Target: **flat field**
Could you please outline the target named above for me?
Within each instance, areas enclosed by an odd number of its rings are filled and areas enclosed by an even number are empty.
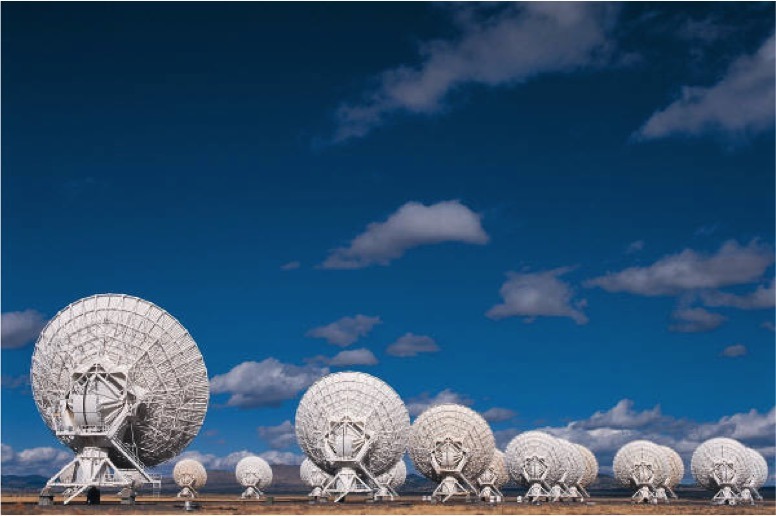
[[[377,504],[354,500],[339,504],[328,503],[310,504],[304,496],[274,496],[272,503],[240,500],[233,496],[207,495],[197,499],[199,507],[194,514],[333,514],[367,515],[378,514],[458,514],[505,515],[518,514],[637,514],[776,514],[776,502],[768,500],[755,506],[711,506],[708,501],[694,500],[679,500],[665,506],[635,505],[622,498],[596,498],[585,504],[544,504],[538,505],[518,504],[512,500],[493,506],[475,503],[430,504],[417,497],[406,496],[395,502]],[[42,514],[47,515],[70,514],[171,514],[184,513],[182,500],[171,497],[139,497],[135,506],[120,505],[117,498],[105,495],[100,506],[87,506],[82,499],[65,506],[59,497],[54,506],[44,507],[37,505],[37,496],[23,495],[3,495],[1,514]]]

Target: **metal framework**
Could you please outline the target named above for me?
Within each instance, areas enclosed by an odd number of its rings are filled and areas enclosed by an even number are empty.
[[[374,376],[357,372],[342,372],[328,375],[320,379],[307,390],[297,409],[295,426],[299,445],[308,457],[321,469],[332,476],[321,489],[323,495],[332,497],[336,503],[352,493],[372,494],[371,484],[383,487],[376,477],[390,470],[401,458],[406,447],[409,430],[409,416],[402,400],[391,387]]]
[[[236,465],[235,474],[237,481],[246,488],[240,497],[244,499],[263,499],[264,493],[261,491],[271,485],[273,478],[272,470],[269,464],[263,459],[257,456],[248,456],[240,460]]]
[[[323,487],[334,477],[321,469],[316,465],[309,458],[305,458],[300,467],[300,477],[303,482],[313,489],[308,496],[312,502],[322,501],[328,499],[328,495],[324,494]]]
[[[157,490],[161,479],[148,473],[147,468],[173,458],[196,436],[204,419],[209,399],[209,383],[203,359],[194,341],[182,325],[168,313],[152,303],[132,296],[116,294],[100,294],[81,299],[64,308],[42,329],[32,357],[31,382],[35,402],[43,420],[61,442],[74,450],[77,456],[50,479],[41,494],[41,503],[52,502],[55,490],[64,489],[66,504],[90,487],[122,489],[123,496],[131,504],[138,484],[150,484]]]
[[[397,462],[389,471],[377,477],[377,484],[375,484],[374,501],[392,501],[399,496],[396,489],[406,482],[407,469],[403,459]]]
[[[506,462],[504,453],[496,449],[490,463],[477,479],[477,483],[480,487],[479,497],[481,501],[492,503],[499,503],[503,501],[503,494],[499,489],[509,481],[509,474],[506,467]]]
[[[561,453],[561,446],[557,438],[546,433],[537,431],[529,431],[517,435],[508,445],[505,452],[507,467],[510,475],[518,484],[528,488],[523,500],[527,502],[536,503],[552,500],[553,496],[560,496],[557,487],[552,491],[561,479],[564,471],[563,466],[564,457]]]
[[[758,452],[751,448],[747,448],[749,459],[749,478],[741,485],[741,495],[742,501],[754,504],[756,500],[762,501],[763,499],[759,492],[759,488],[763,486],[768,478],[768,466],[764,457]]]
[[[181,491],[176,496],[180,498],[187,498],[192,499],[198,496],[198,489],[202,488],[207,482],[207,473],[203,465],[198,461],[191,459],[183,459],[176,464],[173,471],[173,478],[177,485],[181,487]]]
[[[479,491],[473,483],[491,463],[495,448],[495,439],[487,422],[478,414],[467,407],[455,404],[442,404],[427,409],[413,423],[410,435],[409,454],[416,468],[426,477],[439,483],[437,487],[430,497],[431,501],[444,502],[455,496],[463,496],[469,499],[478,496]]]

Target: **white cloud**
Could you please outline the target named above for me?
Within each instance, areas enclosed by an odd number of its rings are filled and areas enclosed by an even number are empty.
[[[231,453],[225,456],[219,456],[192,450],[184,452],[173,462],[177,463],[179,460],[188,459],[197,460],[208,470],[233,470],[241,459],[250,456],[259,455],[259,454],[244,450]]]
[[[732,240],[724,243],[716,253],[709,255],[686,249],[678,254],[665,256],[650,266],[642,267],[632,267],[616,273],[610,273],[586,282],[586,286],[598,286],[610,292],[625,292],[647,296],[676,295],[689,290],[714,289],[726,286],[750,283],[759,279],[774,260],[773,251],[770,247],[753,240],[744,247]]]
[[[645,243],[643,240],[639,240],[632,242],[627,246],[626,250],[626,254],[632,254],[640,251],[644,249]]]
[[[427,392],[416,397],[409,399],[406,403],[407,410],[411,416],[417,416],[427,409],[440,404],[455,404],[470,405],[472,400],[449,389],[444,389],[434,396],[430,396]]]
[[[13,349],[22,347],[34,341],[39,335],[46,323],[45,317],[40,313],[35,310],[28,309],[23,311],[7,312],[2,314],[0,321],[1,333],[0,340],[2,349]]]
[[[450,242],[484,245],[490,240],[482,227],[481,216],[456,200],[439,202],[428,206],[418,202],[407,202],[383,222],[370,223],[364,232],[354,238],[347,247],[336,248],[332,251],[320,267],[328,269],[356,269],[376,265],[386,265],[404,255],[407,250],[420,246]]]
[[[412,333],[406,333],[386,348],[386,353],[392,356],[403,357],[410,357],[418,355],[420,353],[432,353],[440,350],[434,339],[428,336],[416,335]]]
[[[354,343],[360,338],[367,335],[375,326],[382,323],[380,317],[365,316],[360,314],[353,317],[344,317],[327,325],[314,328],[308,331],[305,335],[308,337],[325,339],[330,344],[341,346],[348,346]]]
[[[329,372],[328,368],[322,368],[311,365],[303,366],[282,363],[274,358],[268,358],[260,362],[249,361],[238,364],[227,373],[214,376],[210,382],[212,394],[230,394],[227,405],[247,408],[269,406],[279,406],[283,401],[294,398],[299,392],[308,387],[316,380]]]
[[[617,10],[610,5],[595,3],[530,2],[503,5],[500,9],[475,9],[465,6],[457,10],[461,35],[456,39],[431,41],[421,46],[422,63],[417,67],[400,66],[382,73],[375,89],[366,93],[360,103],[341,105],[337,112],[338,126],[333,139],[336,143],[364,136],[395,113],[432,114],[443,110],[445,100],[450,93],[466,85],[508,86],[519,84],[545,73],[571,72],[582,68],[603,64],[608,60],[612,44],[607,34]]]
[[[672,318],[678,322],[669,326],[670,331],[686,333],[690,333],[710,331],[720,326],[727,318],[720,314],[711,312],[701,308],[676,309],[672,314]]]
[[[279,268],[283,271],[287,271],[299,269],[301,267],[301,263],[298,261],[292,261],[284,264]]]
[[[536,316],[545,316],[568,317],[572,319],[578,324],[586,324],[589,318],[579,309],[585,306],[586,300],[572,301],[573,293],[568,283],[562,281],[558,278],[569,271],[569,268],[560,268],[552,270],[534,273],[519,273],[511,272],[507,273],[508,280],[500,287],[500,294],[505,302],[494,306],[485,314],[495,320],[516,316],[526,317],[526,322],[531,322]]]
[[[269,450],[258,455],[265,459],[269,464],[274,465],[278,464],[281,465],[300,465],[306,457],[302,454],[284,451]]]
[[[20,451],[14,450],[12,446],[3,443],[0,452],[3,474],[30,475],[34,474],[48,476],[53,474],[61,467],[74,458],[73,453],[62,449],[50,447],[39,447],[24,449]]]
[[[747,347],[741,344],[737,344],[726,347],[722,352],[721,355],[727,357],[739,357],[747,355]]]
[[[489,422],[500,422],[507,421],[512,419],[516,416],[516,412],[506,408],[494,407],[489,409],[482,413],[482,417]]]
[[[376,365],[378,361],[374,354],[369,350],[365,348],[359,348],[361,349],[343,350],[327,361],[330,366],[340,366],[360,365],[364,366],[369,365]]]
[[[776,303],[776,281],[772,279],[769,285],[759,285],[754,292],[744,295],[740,295],[719,291],[705,291],[700,294],[702,301],[706,306],[719,307],[731,307],[748,310],[751,309],[762,309],[773,308]]]
[[[257,430],[260,438],[266,442],[272,449],[282,449],[294,446],[297,442],[294,426],[288,419],[279,425],[273,426],[259,426]]]
[[[776,331],[776,326],[773,321],[764,321],[760,326],[765,329],[773,332]]]
[[[0,385],[4,388],[14,390],[18,390],[26,393],[30,392],[30,382],[29,375],[20,375],[16,376],[2,375],[0,378]]]
[[[642,139],[653,139],[676,135],[698,136],[710,132],[730,134],[737,136],[757,133],[772,128],[774,123],[774,84],[776,80],[774,73],[774,37],[772,34],[753,55],[741,56],[732,63],[723,79],[711,87],[683,87],[681,97],[664,109],[653,114],[635,135]]]

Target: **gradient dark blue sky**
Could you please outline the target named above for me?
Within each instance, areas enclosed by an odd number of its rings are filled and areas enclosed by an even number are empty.
[[[657,4],[556,6],[556,13],[530,14],[518,5],[454,6],[423,4],[10,3],[2,8],[2,178],[3,444],[16,450],[58,446],[40,419],[22,377],[29,372],[32,343],[7,346],[6,314],[28,310],[46,319],[77,298],[100,292],[125,292],[149,299],[170,311],[189,329],[202,350],[211,377],[229,373],[242,362],[277,358],[284,373],[305,377],[341,350],[368,348],[380,363],[352,366],[384,378],[406,399],[420,403],[445,391],[481,411],[504,407],[517,415],[492,425],[505,438],[519,430],[578,422],[593,428],[595,411],[611,418],[598,426],[638,434],[646,423],[719,424],[718,433],[747,440],[746,431],[719,422],[755,410],[751,443],[774,457],[773,247],[774,235],[773,4]],[[415,246],[388,263],[347,270],[321,268],[328,255],[411,201],[430,206],[453,199],[480,224],[488,243],[446,242]],[[290,389],[275,406],[227,407],[230,390],[213,396],[203,431],[189,449],[220,458],[239,450],[265,451],[273,448],[256,430],[291,421],[302,389]],[[565,285],[571,298],[558,301],[587,320],[551,315],[540,303],[523,300],[517,317],[487,318],[510,271],[545,280],[529,293],[559,299],[553,288]],[[385,98],[390,85],[433,69],[454,75],[433,103],[413,108],[408,95]],[[383,321],[345,349],[305,335],[310,330],[359,313]],[[664,263],[685,267],[659,292],[633,286],[601,288],[600,278],[634,266],[653,273]],[[573,59],[538,24],[562,18],[565,8],[584,20],[563,32],[581,44],[590,29],[602,38]],[[389,356],[386,347],[408,332],[433,339],[441,351],[406,357]],[[510,29],[530,40],[519,53],[502,52]],[[771,302],[731,301],[724,293],[745,296],[761,286]],[[715,268],[725,243],[736,242],[731,258]],[[342,116],[347,106],[367,109],[356,122]],[[722,352],[734,344],[745,347],[745,355],[730,358]],[[694,274],[706,281],[701,287],[675,283]],[[644,125],[672,107],[677,117]],[[8,467],[32,471],[36,466],[8,459]],[[671,318],[692,309],[698,321]],[[500,79],[486,78],[516,64],[520,65]],[[541,275],[562,266],[570,269],[564,275]],[[697,96],[682,104],[682,90]],[[501,22],[505,32],[488,35]]]

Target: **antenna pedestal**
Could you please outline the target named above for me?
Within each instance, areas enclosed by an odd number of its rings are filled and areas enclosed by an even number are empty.
[[[737,505],[739,497],[731,486],[725,485],[715,494],[711,501],[712,505]]]
[[[432,500],[443,503],[448,501],[452,496],[464,496],[468,499],[471,493],[453,476],[446,476],[439,484],[432,494]]]
[[[524,498],[525,501],[533,503],[537,503],[543,501],[550,501],[550,492],[546,490],[542,484],[538,482],[533,482],[530,486]]]
[[[249,499],[260,500],[264,498],[264,494],[255,486],[249,486],[241,495],[241,499]]]
[[[334,501],[339,503],[347,494],[356,493],[372,494],[372,489],[358,475],[354,469],[349,467],[343,467],[338,470],[336,474],[328,483],[324,488],[325,492],[335,496]]]

